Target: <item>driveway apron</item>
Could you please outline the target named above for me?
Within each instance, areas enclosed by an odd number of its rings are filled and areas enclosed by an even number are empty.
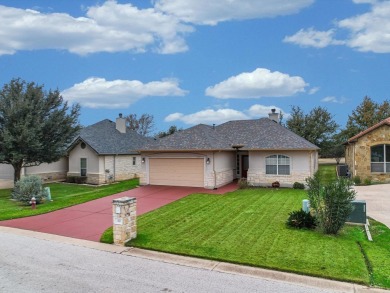
[[[11,220],[1,221],[0,225],[10,227],[65,236],[75,238],[95,241],[99,241],[102,234],[105,230],[113,225],[112,206],[113,200],[124,196],[137,198],[137,215],[141,215],[184,197],[193,193],[202,193],[221,194],[232,191],[237,189],[237,183],[232,183],[215,190],[210,190],[201,188],[189,187],[155,186],[144,186],[102,198],[49,213],[35,216]]]
[[[356,199],[361,200],[365,200],[367,208],[367,215],[376,220],[384,224],[390,228],[390,184],[376,184],[378,185],[362,186],[353,186],[357,193]]]

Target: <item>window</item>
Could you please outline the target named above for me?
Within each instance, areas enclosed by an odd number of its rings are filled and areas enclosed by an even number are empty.
[[[136,165],[136,157],[133,157],[133,161],[132,162],[133,166]]]
[[[87,159],[85,158],[81,158],[80,161],[80,175],[82,176],[86,176],[87,174]]]
[[[390,173],[390,145],[377,145],[371,147],[371,172],[373,172]]]
[[[267,157],[266,158],[266,174],[281,175],[289,175],[290,173],[290,159],[288,156],[282,155],[272,155]]]

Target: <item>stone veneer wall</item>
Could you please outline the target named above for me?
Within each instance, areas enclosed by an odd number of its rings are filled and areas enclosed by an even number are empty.
[[[390,126],[384,125],[359,138],[357,142],[351,144],[346,146],[346,162],[350,168],[353,176],[359,176],[363,181],[365,178],[369,178],[375,182],[383,182],[390,183],[390,173],[371,173],[371,147],[376,145],[385,144],[390,144]]]
[[[208,172],[205,177],[205,188],[211,189],[220,187],[225,185],[233,181],[234,179],[234,170],[230,169],[227,169],[215,172],[216,174],[216,181],[214,178],[214,171]],[[215,186],[213,185],[216,184]]]
[[[268,175],[263,172],[259,170],[250,170],[249,168],[248,173],[247,180],[250,185],[257,186],[271,186],[272,182],[278,181],[282,187],[292,187],[295,182],[299,182],[304,183],[306,178],[310,177],[309,172],[294,172],[294,174],[288,175]]]
[[[138,155],[121,155],[115,156],[115,174],[113,174],[114,166],[114,156],[108,155],[104,157],[105,172],[106,169],[110,170],[110,173],[106,174],[105,177],[110,174],[114,175],[115,181],[119,181],[126,180],[134,178],[139,177],[141,172],[141,157]],[[136,157],[136,163],[137,164],[133,165],[133,157]]]

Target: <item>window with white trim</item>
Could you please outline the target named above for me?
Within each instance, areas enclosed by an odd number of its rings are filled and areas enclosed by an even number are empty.
[[[290,157],[283,155],[272,155],[267,157],[266,158],[266,174],[273,175],[290,175]]]
[[[388,173],[390,173],[390,145],[382,144],[384,145],[380,145],[372,146],[371,149],[371,172]]]

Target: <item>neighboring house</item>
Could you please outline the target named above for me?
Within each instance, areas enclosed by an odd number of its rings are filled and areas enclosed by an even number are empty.
[[[390,182],[390,117],[352,137],[345,143],[345,160],[352,176],[358,176],[362,179],[368,178],[375,182]]]
[[[140,150],[142,158],[142,171],[140,175],[140,184],[205,187],[210,189],[217,188],[229,183],[238,178],[247,178],[248,183],[255,186],[268,186],[277,181],[283,186],[292,186],[294,182],[305,182],[306,178],[313,175],[318,170],[318,147],[287,129],[278,123],[278,115],[273,108],[270,118],[265,118],[254,120],[231,121],[217,126],[212,126],[201,124],[175,133],[169,136],[150,143]]]
[[[126,121],[120,114],[115,123],[107,119],[84,128],[81,130],[80,134],[68,148],[69,164],[68,176],[87,176],[87,183],[94,184],[102,184],[111,181],[116,181],[130,179],[138,176],[140,172],[141,162],[140,154],[136,150],[141,148],[144,144],[154,139],[144,137],[140,135],[135,131],[131,130],[126,127]]]

